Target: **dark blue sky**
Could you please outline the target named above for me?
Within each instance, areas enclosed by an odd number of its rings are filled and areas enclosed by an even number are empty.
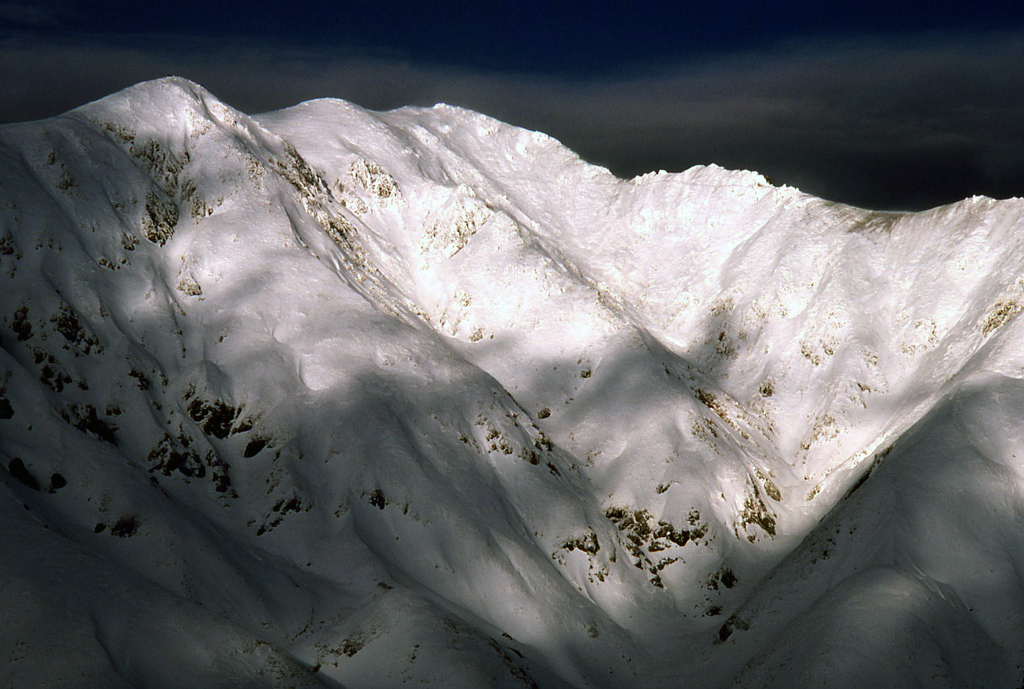
[[[105,2],[98,0],[0,1],[0,81],[7,92],[0,102],[0,122],[50,116],[142,80],[173,73],[191,78],[246,112],[267,111],[315,97],[336,96],[376,109],[443,101],[476,109],[516,124],[546,131],[589,159],[625,177],[652,169],[679,170],[700,162],[750,168],[827,198],[880,208],[921,208],[975,194],[1024,196],[1024,2],[731,2],[558,3],[380,2]]]
[[[39,9],[39,13],[53,12],[49,21],[19,21],[9,13],[2,27],[7,31],[37,32],[41,36],[130,42],[140,35],[181,35],[200,38],[326,48],[488,70],[585,78],[637,70],[654,65],[749,50],[769,49],[781,42],[811,38],[834,40],[869,35],[898,36],[929,31],[983,32],[1024,27],[1024,3],[951,0],[830,3],[819,1],[767,2],[709,2],[649,0],[643,3],[473,2],[317,2],[217,1],[190,3],[144,0],[130,3],[95,0],[32,2],[21,1],[6,6]]]

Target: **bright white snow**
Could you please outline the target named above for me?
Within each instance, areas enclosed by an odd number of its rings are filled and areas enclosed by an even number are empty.
[[[332,99],[251,118],[190,82],[171,78],[142,84],[48,121],[0,127],[0,461],[0,610],[0,678],[10,686],[587,686],[1018,686],[1024,676],[1024,493],[1024,331],[1017,317],[1024,304],[1024,201],[978,198],[917,214],[877,213],[817,199],[752,174],[709,166],[621,181],[545,137],[449,105],[375,113]]]

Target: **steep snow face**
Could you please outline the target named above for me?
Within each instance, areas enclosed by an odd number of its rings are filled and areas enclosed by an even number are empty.
[[[1024,619],[1003,601],[1020,599],[1020,433],[1022,351],[1017,316],[1024,303],[1024,202],[977,198],[919,214],[878,213],[832,204],[749,173],[706,167],[621,181],[544,136],[449,106],[376,113],[331,99],[253,118],[230,108],[194,83],[167,79],[146,83],[49,121],[0,128],[0,269],[8,279],[0,303],[0,442],[3,538],[17,556],[1,560],[9,682],[124,685],[394,686],[407,681],[466,686],[762,685],[947,683],[1014,686],[1024,648]]]

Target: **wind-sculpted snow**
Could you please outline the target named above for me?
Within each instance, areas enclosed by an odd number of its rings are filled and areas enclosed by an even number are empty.
[[[978,198],[917,214],[877,213],[819,200],[751,173],[706,167],[621,181],[548,138],[448,105],[378,113],[330,99],[250,118],[193,84],[171,77],[137,86],[54,119],[0,128],[0,337],[1,581],[3,679],[9,686],[609,686],[1018,686],[1024,654],[1022,497],[1024,361],[1019,313],[1024,305],[1024,201]]]

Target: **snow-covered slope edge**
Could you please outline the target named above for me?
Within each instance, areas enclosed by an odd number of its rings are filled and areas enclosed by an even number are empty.
[[[3,609],[20,622],[0,632],[10,652],[9,681],[212,686],[232,683],[391,686],[414,680],[443,685],[706,686],[823,677],[837,685],[866,677],[895,685],[945,675],[953,685],[1011,683],[1024,645],[1021,622],[993,601],[1019,593],[1012,524],[1019,504],[1014,417],[1021,368],[1017,317],[1024,289],[1020,202],[978,198],[920,214],[878,214],[818,200],[751,174],[710,167],[620,181],[543,136],[448,106],[374,113],[340,101],[317,101],[251,119],[183,79],[149,82],[49,121],[0,128],[0,269],[10,278],[0,304],[3,529],[19,557],[3,559]],[[904,645],[859,656],[880,621],[901,632]],[[952,556],[976,541],[990,544],[976,560]],[[921,608],[941,631],[921,641]],[[986,516],[963,517],[965,489]],[[812,658],[800,651],[809,636],[818,644]]]

